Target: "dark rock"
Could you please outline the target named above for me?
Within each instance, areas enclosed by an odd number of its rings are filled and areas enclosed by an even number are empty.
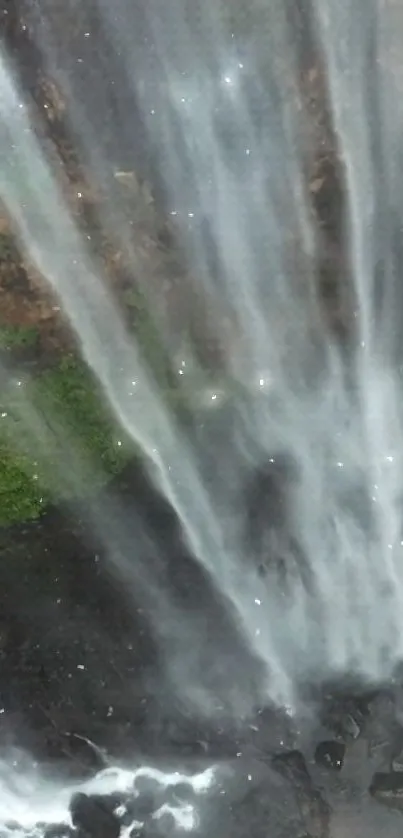
[[[362,714],[356,711],[355,715],[348,713],[343,717],[341,724],[341,728],[346,738],[357,739],[361,732],[361,727],[363,723],[363,718]]]
[[[332,713],[326,720],[327,726],[338,736],[345,740],[352,739],[357,739],[361,732],[364,722],[364,717],[356,707],[354,712],[341,712],[340,715],[336,712]]]
[[[310,787],[312,783],[303,754],[297,749],[276,755],[272,760],[273,768],[279,773],[298,787]]]
[[[346,747],[343,742],[333,740],[331,741],[324,741],[319,743],[315,751],[315,762],[322,767],[333,769],[339,771],[343,768]]]
[[[354,740],[359,737],[371,712],[372,704],[377,694],[373,692],[363,692],[351,685],[351,692],[348,683],[344,689],[338,689],[333,685],[329,685],[328,692],[323,696],[322,723],[337,736],[345,740]]]
[[[242,838],[250,834],[254,838],[267,838],[267,835],[272,833],[270,827],[272,823],[274,803],[263,791],[260,787],[255,787],[247,791],[240,800],[234,801],[230,807],[229,813],[230,829],[226,832],[227,823],[223,824],[222,830],[225,835],[238,835]]]
[[[120,830],[120,824],[113,811],[115,805],[115,801],[111,802],[107,797],[97,796],[91,796],[81,793],[77,793],[72,798],[70,804],[70,811],[73,825],[90,838],[119,838]]]
[[[259,710],[253,724],[249,725],[248,738],[248,744],[256,747],[256,756],[260,753],[278,753],[282,750],[292,750],[295,746],[297,740],[298,734],[296,730],[294,720],[285,712],[282,709],[270,706],[262,708]]]
[[[313,838],[328,838],[329,834],[330,814],[330,808],[313,782],[308,770],[304,757],[300,751],[292,750],[275,756],[272,761],[273,768],[290,782],[295,791],[303,820],[308,833]]]
[[[74,830],[66,824],[52,824],[45,826],[43,834],[43,838],[73,838],[74,834]]]
[[[395,808],[403,811],[403,772],[395,772],[385,773],[379,772],[374,775],[369,791],[372,797],[382,804],[391,808]]]
[[[131,804],[130,811],[133,816],[133,818],[139,821],[144,821],[149,818],[160,805],[160,801],[158,801],[158,796],[150,792],[141,794]]]
[[[397,754],[393,755],[392,760],[391,766],[393,772],[403,772],[403,750],[400,750]]]
[[[191,784],[185,782],[181,782],[169,787],[166,789],[165,800],[169,805],[177,805],[178,803],[189,802],[193,801],[195,797],[195,793]]]
[[[134,787],[136,794],[151,794],[155,795],[159,794],[163,791],[164,787],[162,783],[157,779],[151,775],[147,774],[141,774],[136,776],[134,782]]]
[[[369,751],[371,758],[375,758],[377,762],[377,768],[383,769],[391,764],[393,758],[401,749],[403,744],[402,729],[396,716],[396,697],[392,690],[385,690],[376,695],[370,705],[370,713],[366,725],[365,735],[369,743]]]

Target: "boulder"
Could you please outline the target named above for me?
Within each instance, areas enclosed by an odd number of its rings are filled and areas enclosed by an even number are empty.
[[[96,795],[91,796],[81,793],[77,793],[72,798],[70,804],[70,811],[73,825],[78,829],[79,833],[87,838],[119,838],[120,830],[120,824],[118,819],[114,813],[115,799],[111,802],[108,797]]]
[[[373,777],[369,790],[372,797],[385,806],[403,811],[403,772],[378,772]]]
[[[319,765],[325,768],[332,769],[339,772],[343,767],[346,748],[345,744],[343,742],[335,740],[330,740],[328,741],[323,741],[318,744],[315,751],[315,762]]]

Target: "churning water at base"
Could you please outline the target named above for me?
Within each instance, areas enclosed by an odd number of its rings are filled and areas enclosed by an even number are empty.
[[[178,771],[165,771],[145,765],[132,770],[116,767],[105,770],[86,783],[61,785],[27,764],[10,778],[10,763],[1,770],[0,786],[2,791],[1,817],[3,834],[9,834],[14,836],[39,835],[52,825],[59,825],[59,829],[71,827],[70,802],[75,794],[96,795],[116,795],[114,810],[123,823],[122,835],[129,835],[144,825],[145,813],[136,810],[136,802],[144,792],[144,788],[159,788],[161,801],[152,815],[152,820],[157,834],[166,835],[168,825],[169,834],[192,832],[200,826],[200,810],[203,805],[202,800],[215,784],[216,769],[211,767],[195,774],[182,774]],[[161,802],[164,795],[169,802]],[[175,792],[169,796],[170,788]],[[179,793],[175,795],[176,788]]]
[[[388,676],[403,658],[402,403],[401,281],[403,212],[401,136],[403,68],[399,62],[403,17],[393,2],[312,0],[301,13],[298,4],[254,0],[245,13],[241,3],[96,1],[87,12],[71,0],[58,10],[51,1],[21,4],[22,24],[32,32],[47,76],[56,83],[63,102],[63,116],[88,179],[99,198],[98,217],[147,300],[178,385],[187,396],[190,417],[185,430],[116,306],[104,268],[78,218],[81,193],[70,188],[38,107],[32,102],[5,43],[0,51],[0,196],[26,255],[52,288],[125,435],[141,448],[154,482],[176,511],[187,544],[261,669],[257,687],[231,671],[216,689],[215,680],[226,661],[205,660],[198,624],[163,589],[156,562],[139,566],[115,553],[107,521],[97,521],[116,570],[141,590],[166,659],[167,678],[190,708],[199,714],[245,716],[267,701],[296,706],[300,684],[350,672],[376,682]],[[130,168],[145,174],[160,197],[184,267],[175,298],[163,299],[164,261],[138,223],[128,214],[120,182]],[[197,308],[199,333],[214,338],[220,348],[213,376],[201,372],[192,329]],[[330,188],[320,165],[333,171]]]

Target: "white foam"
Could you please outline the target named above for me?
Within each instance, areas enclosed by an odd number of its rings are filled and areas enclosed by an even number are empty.
[[[135,798],[140,794],[136,788],[136,779],[143,777],[156,781],[161,787],[162,792],[180,783],[186,783],[198,799],[195,804],[188,801],[180,801],[161,804],[151,816],[159,821],[164,815],[171,815],[177,829],[190,832],[199,822],[198,806],[202,804],[202,798],[214,787],[217,771],[216,766],[210,766],[199,772],[189,773],[173,770],[166,770],[150,765],[141,765],[135,768],[128,768],[115,765],[105,769],[92,778],[84,782],[63,784],[61,780],[56,782],[37,766],[25,759],[17,766],[10,761],[1,761],[0,766],[0,829],[16,838],[29,834],[43,834],[43,824],[61,824],[72,825],[68,807],[72,796],[78,792],[90,795],[100,795],[107,796],[116,793],[127,794]],[[127,829],[130,831],[136,824],[134,820]]]

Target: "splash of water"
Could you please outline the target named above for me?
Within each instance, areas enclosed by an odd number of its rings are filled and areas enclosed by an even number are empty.
[[[216,768],[211,767],[194,774],[171,771],[145,765],[130,770],[119,766],[106,769],[87,782],[66,784],[47,777],[45,772],[38,770],[37,766],[21,763],[21,756],[11,754],[9,762],[0,764],[0,786],[2,794],[1,815],[4,834],[16,837],[41,834],[48,825],[71,827],[69,804],[73,794],[98,795],[107,796],[112,794],[121,796],[123,801],[130,796],[134,801],[141,796],[141,784],[148,781],[159,787],[161,796],[168,790],[184,784],[189,790],[191,801],[161,802],[152,816],[155,825],[167,815],[172,818],[179,833],[190,832],[198,826],[200,818],[199,809],[203,807],[203,799],[216,784]],[[143,823],[136,818],[130,819],[130,815],[121,835],[129,835],[132,830],[141,829]],[[124,818],[125,804],[116,802],[117,815]],[[14,767],[10,773],[10,765]]]
[[[308,75],[323,74],[325,110],[343,189],[343,224],[334,232],[342,266],[335,282],[347,290],[346,329],[341,337],[333,329],[320,292],[319,268],[328,240],[322,234],[306,174],[316,149],[308,133],[299,77],[302,72],[295,21],[290,20],[287,5],[253,3],[250,28],[238,10],[230,14],[225,4],[202,3],[186,14],[181,1],[169,4],[169,13],[152,2],[143,9],[121,0],[111,4],[98,0],[90,29],[81,32],[83,55],[73,58],[51,3],[26,6],[47,68],[63,90],[67,119],[85,165],[103,194],[102,223],[117,239],[134,272],[151,270],[139,249],[113,174],[122,134],[135,150],[138,127],[130,115],[135,113],[144,133],[193,278],[214,329],[220,330],[224,314],[231,322],[233,337],[222,358],[224,389],[232,389],[231,427],[223,450],[212,432],[202,439],[195,410],[195,434],[185,436],[112,301],[103,268],[93,255],[64,192],[60,166],[39,126],[37,110],[21,88],[3,45],[0,54],[0,100],[2,161],[0,195],[26,254],[54,290],[121,426],[142,448],[156,482],[178,514],[188,545],[230,610],[253,655],[262,662],[265,673],[258,696],[241,687],[232,693],[235,716],[267,698],[282,704],[295,702],[295,690],[302,679],[352,671],[375,681],[387,675],[403,655],[403,545],[401,527],[402,424],[400,366],[398,248],[395,231],[401,222],[400,160],[396,145],[402,119],[398,82],[389,61],[392,34],[397,31],[391,10],[354,3],[312,3],[308,21],[315,49]],[[285,507],[275,522],[266,508],[259,550],[245,536],[245,480],[253,470],[276,464],[285,454],[292,467]],[[215,687],[203,688],[203,675],[184,667],[180,679],[199,712],[213,712]],[[175,327],[158,302],[160,291],[150,280],[146,291],[174,363]],[[85,50],[95,35],[95,22],[107,36],[107,60]],[[209,480],[199,463],[212,454],[223,467],[222,479]],[[153,616],[162,636],[169,604]],[[108,124],[116,74],[117,111],[112,126]],[[158,579],[147,576],[148,591],[158,591]],[[99,132],[99,118],[108,128],[108,145]],[[184,367],[195,368],[189,349]],[[376,106],[379,119],[370,118],[370,106]],[[110,550],[118,570],[123,561]],[[65,4],[67,20],[75,4]],[[179,614],[179,633],[187,630]]]

